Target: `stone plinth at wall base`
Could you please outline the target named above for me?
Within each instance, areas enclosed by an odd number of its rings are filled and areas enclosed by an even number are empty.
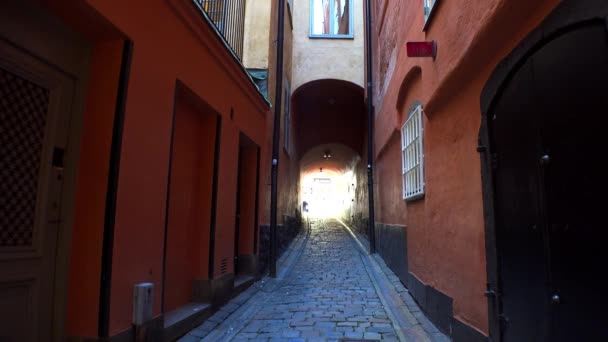
[[[375,225],[376,243],[376,249],[387,265],[399,278],[403,284],[407,285],[409,275],[407,247],[407,226],[390,224],[376,223]]]
[[[219,305],[226,302],[231,297],[234,285],[235,275],[231,273],[214,279],[198,280],[194,281],[193,288],[193,302],[201,302],[210,303],[213,305]]]
[[[349,224],[353,229],[356,233],[361,234],[367,237],[369,237],[369,218],[364,216],[362,212],[360,212],[355,214],[350,218],[349,223]]]
[[[68,342],[137,342],[160,342],[165,341],[164,321],[163,315],[160,315],[146,322],[138,327],[133,326],[123,331],[108,338],[92,337],[76,337],[72,336],[65,339]]]
[[[385,224],[376,222],[375,226],[376,242],[377,251],[390,269],[397,275],[402,284],[408,289],[412,297],[416,301],[427,318],[442,332],[456,341],[476,342],[486,341],[489,339],[472,327],[460,321],[453,316],[453,299],[435,288],[424,283],[408,270],[407,248],[408,244],[407,233],[407,227],[402,225]],[[354,224],[361,223],[365,220],[361,216]]]
[[[236,266],[237,274],[255,275],[257,271],[257,259],[256,255],[251,254],[249,255],[239,255],[237,259],[237,264]]]
[[[284,215],[284,224],[277,224],[277,260],[287,248],[291,242],[298,234],[301,230],[303,225],[301,217],[299,214],[295,217]],[[270,226],[266,224],[264,225],[260,225],[259,248],[259,257],[257,265],[258,269],[258,274],[264,274],[268,268],[270,249]]]

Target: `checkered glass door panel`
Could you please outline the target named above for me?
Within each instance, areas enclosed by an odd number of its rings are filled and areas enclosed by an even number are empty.
[[[0,247],[23,247],[32,245],[39,174],[49,100],[49,90],[6,70],[0,68]]]

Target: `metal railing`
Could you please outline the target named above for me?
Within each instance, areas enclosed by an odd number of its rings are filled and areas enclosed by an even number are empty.
[[[203,12],[204,11],[214,24],[219,32],[223,37],[239,60],[242,60],[244,40],[244,32],[245,10],[246,0],[193,0]]]

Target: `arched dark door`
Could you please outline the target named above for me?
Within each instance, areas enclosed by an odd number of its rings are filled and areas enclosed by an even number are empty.
[[[604,272],[608,266],[608,227],[606,223],[606,174],[608,111],[608,35],[604,23],[590,24],[566,31],[529,56],[501,92],[488,118],[494,163],[495,218],[498,256],[501,323],[503,341],[608,341],[608,288]]]

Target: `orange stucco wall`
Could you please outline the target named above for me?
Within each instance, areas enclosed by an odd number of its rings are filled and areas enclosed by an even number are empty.
[[[117,202],[110,309],[110,335],[130,328],[133,284],[141,282],[155,283],[154,302],[154,315],[160,315],[160,297],[162,285],[163,240],[171,128],[176,80],[181,81],[216,112],[223,116],[218,186],[216,241],[227,241],[216,246],[216,265],[227,256],[231,261],[234,224],[234,216],[236,177],[236,161],[234,157],[238,151],[238,132],[242,131],[261,146],[264,141],[268,108],[244,73],[232,59],[215,34],[190,2],[157,0],[113,1],[91,0],[86,3],[134,42],[134,46],[127,98]],[[94,297],[98,302],[98,289],[86,290],[97,293]],[[234,118],[230,119],[231,108],[234,112]],[[99,72],[107,72],[105,67]]]
[[[241,144],[239,156],[240,160],[239,165],[240,204],[239,207],[240,211],[238,251],[238,255],[250,255],[254,253],[255,206],[257,164],[258,150],[257,146]]]
[[[67,336],[95,336],[97,333],[102,246],[108,171],[117,89],[123,46],[122,40],[97,42],[92,52],[89,80],[90,84],[86,98],[77,185],[75,214],[73,226],[68,291],[66,330]]]
[[[217,115],[198,106],[178,94],[175,112],[172,168],[171,177],[166,249],[165,311],[170,311],[191,301],[193,281],[208,278],[209,237],[211,214],[212,188],[216,127]]]
[[[438,1],[432,18],[425,33],[422,4],[414,0],[390,1],[378,1],[374,9],[376,41],[374,50],[376,115],[375,129],[376,177],[379,185],[377,203],[377,222],[406,225],[408,230],[408,254],[409,270],[423,282],[432,286],[454,299],[454,316],[484,333],[488,333],[487,301],[483,294],[486,281],[485,242],[481,190],[480,160],[476,148],[481,116],[479,105],[481,90],[490,74],[499,62],[559,3],[555,0],[533,2],[522,0],[462,1]],[[424,139],[426,193],[424,199],[406,203],[401,198],[401,162],[399,132],[414,101],[420,101],[425,109]],[[406,57],[405,41],[436,40],[439,54],[434,62],[431,58],[415,59]]]

